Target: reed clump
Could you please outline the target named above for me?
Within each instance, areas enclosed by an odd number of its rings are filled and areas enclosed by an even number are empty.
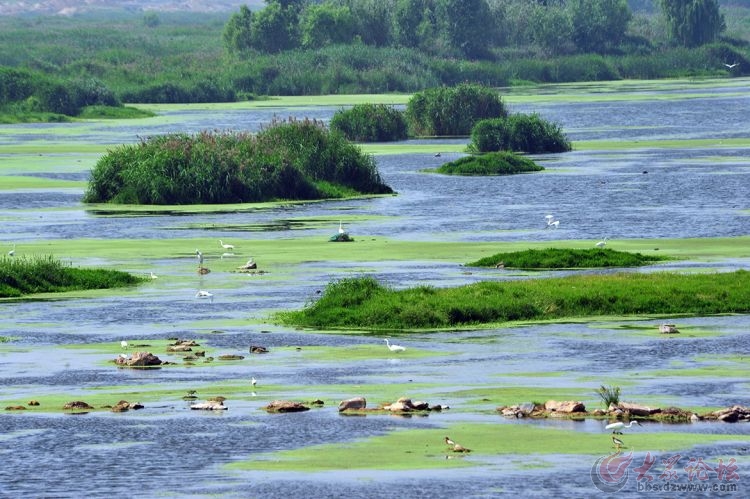
[[[578,275],[559,278],[534,279],[513,281],[486,281],[464,286],[449,288],[422,286],[400,290],[389,289],[370,277],[349,278],[330,283],[319,299],[300,310],[280,313],[275,316],[281,323],[318,329],[353,328],[370,330],[387,329],[405,330],[414,329],[445,329],[501,323],[511,321],[552,320],[573,317],[650,315],[708,315],[730,313],[746,313],[750,311],[750,271],[739,270],[735,272],[690,275],[662,272],[644,274],[631,272],[605,275]]]
[[[144,279],[121,271],[106,269],[91,269],[75,268],[51,256],[39,256],[35,257],[0,257],[0,297],[7,298],[39,293],[74,291],[94,289],[105,289],[132,286],[144,281]]]
[[[283,200],[306,200],[339,198],[367,194],[388,194],[394,191],[382,182],[373,159],[339,134],[330,132],[321,121],[291,119],[287,121],[278,120],[257,134],[205,131],[196,135],[172,134],[146,138],[138,144],[121,146],[101,158],[93,170],[84,201],[90,203],[110,202],[122,204],[175,205],[244,203]]]

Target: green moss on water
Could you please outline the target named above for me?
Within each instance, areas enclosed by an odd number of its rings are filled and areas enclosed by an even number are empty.
[[[227,469],[242,470],[321,472],[341,470],[341,463],[346,463],[346,469],[409,470],[481,466],[497,456],[531,456],[535,460],[544,455],[582,455],[594,462],[594,456],[604,456],[615,452],[608,431],[601,434],[514,424],[458,424],[439,429],[421,429],[399,430],[380,436],[340,443],[311,446],[300,449],[265,454],[226,465]],[[625,451],[657,453],[691,448],[697,445],[743,440],[741,436],[660,432],[656,433],[633,433],[621,437],[626,443]],[[473,452],[466,455],[450,452],[443,439],[447,435]]]

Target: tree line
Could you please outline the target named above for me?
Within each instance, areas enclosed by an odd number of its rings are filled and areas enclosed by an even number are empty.
[[[562,55],[578,53],[605,53],[653,49],[655,41],[630,23],[635,19],[627,0],[276,0],[266,0],[264,8],[254,11],[244,6],[228,20],[223,32],[223,42],[228,52],[241,58],[248,57],[251,52],[276,53],[296,49],[319,49],[330,45],[359,43],[379,47],[401,47],[417,49],[432,55],[480,59],[492,58],[500,48],[531,48],[547,55]],[[669,36],[666,42],[674,45],[693,47],[716,41],[727,27],[717,0],[652,0],[658,5]]]

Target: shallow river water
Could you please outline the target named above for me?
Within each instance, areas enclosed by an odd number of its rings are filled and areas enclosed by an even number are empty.
[[[47,414],[0,412],[0,497],[159,496],[287,497],[296,494],[317,497],[489,497],[507,495],[574,497],[600,496],[589,473],[597,457],[560,454],[509,457],[478,454],[466,457],[474,466],[407,471],[357,470],[342,462],[339,470],[315,473],[228,470],[226,464],[313,445],[352,441],[407,429],[436,429],[467,423],[524,424],[603,434],[606,421],[507,420],[479,402],[450,397],[452,392],[510,387],[555,387],[590,394],[602,384],[622,384],[633,400],[667,400],[677,406],[704,407],[750,406],[750,315],[679,318],[680,328],[689,333],[677,339],[653,335],[659,319],[528,325],[501,329],[402,336],[395,341],[427,354],[406,360],[389,354],[378,360],[335,360],[308,354],[326,346],[356,350],[382,342],[382,336],[305,332],[263,323],[270,311],[303,307],[330,280],[365,272],[397,288],[417,285],[452,286],[488,279],[524,279],[530,274],[466,271],[460,264],[425,260],[362,262],[307,262],[270,276],[236,274],[196,276],[187,255],[144,263],[161,277],[124,294],[46,301],[0,301],[0,336],[12,339],[0,345],[0,401],[62,393],[81,400],[93,389],[127,386],[147,392],[162,386],[186,391],[213,384],[241,385],[253,376],[261,380],[255,394],[227,400],[228,410],[217,415],[189,410],[187,401],[170,399],[129,413]],[[504,177],[451,177],[422,172],[462,153],[376,155],[381,176],[399,195],[392,197],[294,205],[249,212],[139,216],[100,215],[81,204],[82,189],[0,190],[0,243],[6,252],[14,242],[20,255],[25,243],[83,238],[153,240],[211,237],[235,243],[239,265],[254,241],[330,235],[338,225],[307,224],[303,220],[357,219],[347,226],[354,237],[430,242],[607,240],[616,249],[618,240],[731,237],[750,235],[750,151],[730,139],[747,139],[750,121],[750,79],[662,87],[634,86],[610,98],[508,104],[512,112],[534,112],[560,124],[572,141],[612,140],[608,148],[577,149],[570,153],[535,157],[547,169],[540,174]],[[91,122],[73,124],[0,126],[0,146],[30,146],[58,141],[116,145],[171,131],[256,130],[277,115],[330,119],[336,108],[312,107],[296,109],[170,111],[151,124]],[[63,345],[119,343],[122,338],[145,343],[171,337],[196,338],[220,352],[246,354],[249,344],[267,345],[272,354],[222,366],[141,371],[119,370],[107,362],[114,354]],[[738,436],[726,443],[683,450],[685,455],[714,463],[732,458],[739,463],[739,481],[707,480],[721,490],[678,494],[747,497],[750,474],[750,428],[747,424],[697,423],[685,425],[646,424],[649,432],[718,433]],[[335,404],[345,397],[364,395],[362,387],[412,383],[428,401],[452,406],[451,410],[416,418],[338,416]],[[13,161],[36,164],[34,175],[84,181],[99,155],[80,153],[44,155],[13,153],[0,158],[0,175],[29,174]],[[699,271],[749,269],[750,258],[668,262],[654,268]],[[268,415],[261,408],[273,399],[326,400],[325,408],[293,415]],[[641,492],[633,476],[617,496],[677,495]],[[194,299],[196,287],[217,289],[213,302]],[[107,266],[110,262],[93,254],[77,263]],[[552,212],[561,223],[558,229],[546,229],[544,216]],[[682,147],[668,146],[672,140],[696,140]],[[675,483],[691,485],[683,470]],[[695,375],[675,376],[680,369],[694,369]],[[577,95],[597,96],[595,87]],[[442,140],[447,146],[467,140]],[[212,227],[248,227],[241,231]]]

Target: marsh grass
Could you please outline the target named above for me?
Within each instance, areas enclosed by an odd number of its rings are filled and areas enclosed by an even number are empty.
[[[443,164],[436,170],[438,173],[454,175],[506,175],[539,171],[544,170],[542,166],[538,165],[532,160],[515,153],[508,151],[501,151],[478,155],[466,156],[454,161]]]
[[[74,268],[50,256],[39,256],[35,257],[1,257],[0,262],[0,297],[18,297],[28,294],[114,288],[135,285],[146,280],[121,271],[102,269],[88,269]]]
[[[397,290],[387,288],[371,277],[348,278],[329,283],[319,300],[298,311],[279,312],[273,317],[281,323],[319,329],[352,328],[371,330],[447,329],[461,326],[494,324],[512,321],[547,320],[574,317],[650,315],[709,315],[727,313],[747,313],[750,309],[750,272],[741,270],[736,272],[691,275],[662,272],[645,274],[635,273],[619,273],[607,275],[580,275],[557,278],[496,282],[486,281],[453,288],[437,288],[426,286]]]
[[[635,267],[671,259],[669,257],[657,255],[647,255],[613,250],[606,248],[577,249],[567,248],[545,248],[543,249],[531,249],[513,252],[499,253],[465,265],[475,267],[495,267],[501,264],[506,268],[533,270],[588,268]]]

